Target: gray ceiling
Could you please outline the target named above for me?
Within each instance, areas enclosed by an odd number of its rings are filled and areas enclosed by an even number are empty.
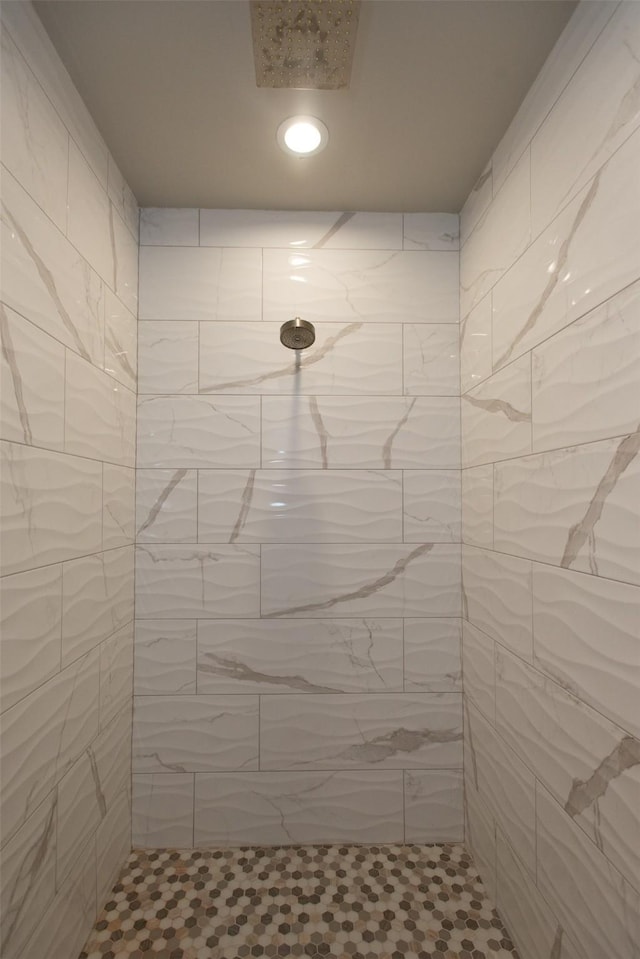
[[[247,0],[46,0],[34,4],[111,150],[141,205],[239,208],[396,211],[458,211],[577,4],[563,0],[363,0],[350,88],[343,91],[311,91],[256,88]],[[300,113],[316,115],[329,127],[330,143],[323,153],[305,160],[286,156],[276,144],[276,128],[285,117]]]

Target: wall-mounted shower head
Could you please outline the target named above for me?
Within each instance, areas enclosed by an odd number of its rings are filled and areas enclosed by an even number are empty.
[[[305,349],[311,346],[315,340],[315,329],[312,323],[299,317],[293,319],[282,324],[280,331],[280,340],[283,345],[290,349],[299,350]]]

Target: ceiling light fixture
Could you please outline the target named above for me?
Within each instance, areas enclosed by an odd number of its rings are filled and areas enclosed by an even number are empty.
[[[318,153],[326,147],[328,140],[328,130],[324,123],[316,118],[309,116],[295,116],[287,119],[278,127],[277,136],[278,143],[284,151],[300,157],[307,157]]]

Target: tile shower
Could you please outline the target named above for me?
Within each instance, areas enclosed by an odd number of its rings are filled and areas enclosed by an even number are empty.
[[[215,849],[252,845],[465,843],[523,959],[638,959],[640,875],[638,700],[638,473],[640,272],[639,7],[607,3],[580,5],[471,194],[459,217],[445,214],[345,214],[145,209],[138,220],[136,204],[28,3],[5,5],[3,41],[3,594],[2,677],[3,958],[75,959],[128,853],[130,802],[135,846]],[[298,359],[277,342],[280,322],[298,314],[316,324],[315,348]],[[133,534],[137,543],[133,638]]]

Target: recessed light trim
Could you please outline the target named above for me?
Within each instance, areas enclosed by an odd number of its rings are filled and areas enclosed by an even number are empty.
[[[304,115],[289,117],[278,126],[277,140],[280,147],[285,152],[301,158],[315,155],[320,152],[326,147],[328,140],[328,130],[324,123],[315,117]]]

